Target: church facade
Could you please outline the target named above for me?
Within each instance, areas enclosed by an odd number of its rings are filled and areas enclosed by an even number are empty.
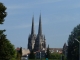
[[[31,52],[31,50],[37,51],[41,51],[46,49],[46,42],[45,35],[42,34],[42,26],[41,19],[41,15],[40,13],[39,20],[39,25],[38,30],[38,34],[35,34],[34,27],[34,15],[32,18],[32,22],[31,33],[28,38],[28,48]]]

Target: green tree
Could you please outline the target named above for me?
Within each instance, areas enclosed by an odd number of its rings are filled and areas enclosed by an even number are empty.
[[[73,30],[69,36],[68,40],[68,44],[67,55],[68,60],[79,60],[79,43],[74,39],[78,39],[80,42],[80,24],[76,26]]]
[[[52,53],[51,52],[50,59],[61,59],[61,54],[60,54],[56,52]]]
[[[22,54],[22,47],[19,48],[21,49],[17,51],[17,60],[21,60]]]
[[[0,30],[0,60],[14,60],[16,56],[16,52],[13,44],[12,45],[8,39],[7,40],[5,33],[4,35],[5,30]],[[7,13],[4,11],[6,11],[6,7],[3,5],[4,4],[0,2],[0,24],[3,24],[4,20],[5,16],[6,18]]]
[[[35,55],[33,50],[31,50],[29,57],[29,59],[35,59]]]
[[[49,58],[50,58],[50,56],[49,45],[48,46],[46,54],[46,57]]]
[[[16,56],[16,52],[14,47],[10,42],[7,38],[6,40],[6,35],[2,35],[0,41],[0,59],[5,60],[14,59]],[[5,57],[5,58],[4,59],[4,57]]]
[[[6,8],[3,4],[3,3],[0,2],[0,24],[3,24],[4,20],[5,16],[6,18],[7,13],[5,12]]]

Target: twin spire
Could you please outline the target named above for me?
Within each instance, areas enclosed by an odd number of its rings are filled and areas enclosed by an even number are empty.
[[[33,14],[32,21],[32,25],[31,34],[35,35],[34,34],[34,16]]]
[[[41,15],[40,13],[39,22],[39,26],[38,31],[38,35],[42,35],[42,28],[41,19]]]
[[[38,35],[42,35],[42,28],[41,19],[41,15],[40,13],[39,20],[39,26],[38,31]],[[32,21],[32,25],[31,34],[35,35],[34,34],[34,16],[33,14]]]

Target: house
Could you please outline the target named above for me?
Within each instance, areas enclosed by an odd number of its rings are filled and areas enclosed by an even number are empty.
[[[58,53],[62,54],[62,48],[49,48],[49,51],[52,53],[56,52],[54,53]]]

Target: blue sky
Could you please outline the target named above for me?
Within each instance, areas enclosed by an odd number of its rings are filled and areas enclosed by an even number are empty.
[[[38,29],[39,17],[41,11],[42,21],[42,31],[44,36],[45,34],[47,46],[48,45],[48,43],[51,48],[62,48],[64,43],[67,42],[69,34],[70,34],[74,27],[76,27],[79,23],[80,25],[80,0],[75,1],[77,0],[0,0],[0,2],[4,3],[4,4],[7,8],[6,13],[7,11],[7,18],[6,16],[4,24],[0,26],[1,27],[0,29],[6,29],[5,35],[6,33],[7,37],[11,42],[11,43],[15,45],[15,47],[20,47],[27,48],[28,38],[28,37],[31,32],[32,17],[34,13],[35,32],[36,34],[38,33]]]

